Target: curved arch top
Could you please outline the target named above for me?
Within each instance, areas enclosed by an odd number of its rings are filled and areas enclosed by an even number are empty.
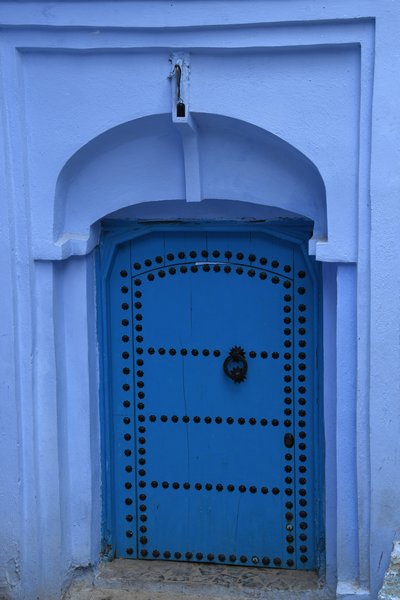
[[[314,220],[314,239],[322,240],[327,238],[327,214],[324,182],[317,168],[305,155],[281,138],[261,128],[240,120],[220,115],[201,113],[191,114],[194,121],[191,144],[187,144],[169,113],[149,116],[124,123],[97,136],[76,152],[65,164],[58,177],[55,197],[52,239],[59,258],[88,252],[97,242],[98,221],[107,214],[137,204],[164,201],[177,201],[176,206],[184,205],[187,195],[189,172],[188,161],[198,161],[199,185],[199,199],[217,202],[221,200],[237,201],[277,208]],[[203,218],[209,218],[205,202]],[[182,215],[176,214],[174,218],[185,217],[182,210]],[[154,219],[158,216],[154,209]]]

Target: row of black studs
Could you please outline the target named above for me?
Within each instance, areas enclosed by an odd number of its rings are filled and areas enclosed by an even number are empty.
[[[145,396],[143,389],[144,384],[141,378],[144,374],[142,369],[144,362],[142,358],[135,356],[136,366],[140,368],[136,373],[138,379],[136,385],[138,389],[137,394],[137,410],[142,411],[145,407],[143,400]],[[145,473],[143,467],[146,465],[145,450],[142,446],[144,439],[142,436],[145,432],[145,428],[142,424],[138,426],[138,432],[141,437],[138,437],[138,457],[137,461],[138,465],[138,475],[141,476]],[[142,333],[143,327],[141,323],[137,323],[134,328],[136,337],[135,340],[138,344],[143,342],[143,337]],[[147,520],[147,515],[142,512],[139,517],[139,532],[144,533],[148,530],[145,524]],[[138,302],[142,297],[142,293],[138,289],[134,294],[136,301],[136,306]],[[138,501],[143,502],[146,500],[146,496],[143,492],[138,495]],[[124,503],[129,506],[133,503],[132,498],[127,497]],[[133,521],[133,514],[127,514],[126,519],[129,523]],[[126,531],[126,537],[132,537],[134,533],[130,529]],[[129,547],[125,551],[129,555],[133,555],[133,548]],[[131,483],[127,481],[126,486],[129,490]],[[125,358],[129,359],[129,353],[125,353]],[[130,465],[129,472],[132,472],[132,468]],[[140,416],[144,416],[139,414],[139,421],[141,421]],[[139,506],[143,509],[143,505]]]
[[[137,428],[138,433],[137,440],[137,461],[138,465],[137,472],[137,476],[142,479],[146,474],[145,468],[146,462],[146,451],[145,446],[146,440],[144,436],[146,429],[143,423],[145,419],[142,412],[145,408],[144,400],[145,396],[143,379],[144,373],[143,368],[144,362],[142,357],[143,349],[139,346],[143,341],[143,326],[140,322],[135,325],[136,336],[135,355],[136,367],[140,367],[136,372],[137,408],[138,413],[137,420],[138,421]],[[140,513],[139,519],[140,523],[139,528],[140,535],[139,539],[143,539],[147,532],[147,515],[146,513],[147,507],[144,503],[148,497],[141,488],[138,497],[138,509]],[[142,308],[142,292],[135,290],[135,308],[138,311]],[[135,321],[142,321],[142,316],[140,312],[135,312]],[[138,487],[143,488],[142,481],[140,478]]]
[[[207,416],[202,418],[197,415],[191,418],[187,415],[185,415],[180,418],[176,415],[169,417],[166,415],[162,415],[158,417],[161,422],[166,423],[169,419],[174,423],[178,423],[180,420],[184,423],[188,423],[192,420],[195,424],[203,423],[210,424],[214,422],[218,424],[226,423],[230,425],[234,424],[237,420],[238,425],[243,425],[247,422],[251,425],[256,425],[257,423],[264,427],[268,425],[268,419],[262,418],[258,421],[253,416],[246,420],[243,416],[236,419],[232,417],[223,418],[219,416],[214,418]],[[157,415],[151,415],[146,419],[151,422],[157,422]],[[269,423],[274,426],[279,426],[279,420],[273,418]],[[143,414],[143,421],[146,420]]]
[[[201,351],[195,348],[189,350],[185,348],[178,350],[174,348],[166,349],[162,347],[158,348],[158,350],[153,347],[149,347],[147,350],[148,354],[153,355],[157,353],[161,355],[165,355],[168,354],[172,356],[179,354],[183,356],[186,356],[190,354],[195,357],[200,355],[200,354],[206,357],[211,355],[211,354],[215,357],[221,357],[221,350],[211,350],[205,349],[201,350]],[[258,353],[253,350],[248,352],[248,356],[251,358],[256,358]],[[268,352],[262,350],[259,354],[262,359],[266,359],[268,356]],[[279,352],[272,352],[270,356],[274,359],[279,359]]]
[[[204,264],[202,265],[193,265],[188,268],[187,266],[183,265],[179,267],[179,271],[184,274],[189,272],[196,273],[201,269],[205,272],[210,272],[211,270],[218,273],[219,272],[230,273],[234,271],[230,265],[225,265],[222,269],[220,264],[215,264],[211,266],[210,264]],[[163,269],[159,269],[149,273],[146,276],[148,281],[155,281],[155,272],[159,278],[164,278],[168,272],[171,276],[177,273],[178,269],[174,267],[170,267],[167,271]],[[267,271],[263,270],[251,268],[247,270],[248,277],[254,277],[258,273],[260,279],[265,281],[268,277]],[[279,276],[275,275],[270,278],[272,283],[277,284],[281,281]],[[246,271],[240,266],[234,269],[237,275],[241,275]],[[134,284],[139,287],[142,283],[142,279],[138,278],[134,278]]]
[[[133,451],[133,445],[131,432],[133,411],[130,398],[128,399],[125,398],[122,403],[125,413],[122,418],[123,424],[128,427],[123,435],[124,447],[124,455],[127,460],[124,463],[125,477],[124,488],[129,493],[133,486],[132,477],[133,467],[131,463],[131,459]],[[123,393],[130,389],[131,369],[126,366],[126,362],[130,357],[130,351],[124,350],[121,355],[123,362],[122,373],[125,377],[122,386]],[[130,326],[130,318],[122,315],[121,322],[122,328],[121,342],[126,343],[130,342],[130,337],[125,332],[126,328]],[[129,293],[130,278],[128,279],[128,271],[124,269],[120,271],[121,278],[126,279],[126,284],[121,286],[121,294],[125,295]],[[129,302],[123,301],[121,305],[122,311],[128,311],[131,307]],[[125,521],[132,523],[134,519],[133,515],[125,512]],[[130,496],[125,498],[124,504],[128,506],[134,502]],[[127,537],[131,537],[135,534],[130,528],[124,532]],[[126,548],[126,553],[130,555],[133,554],[133,547]]]
[[[284,427],[292,427],[292,421],[286,418],[283,422]],[[204,418],[204,421],[207,425],[213,423],[213,419],[208,416]],[[146,416],[142,414],[139,414],[138,417],[139,422],[146,422]],[[179,423],[179,418],[177,415],[173,415],[170,420],[174,423]],[[229,417],[225,420],[229,425],[234,424],[235,420],[233,417]],[[239,417],[237,421],[239,425],[244,425],[246,421],[243,417]],[[279,420],[275,419],[271,419],[271,425],[275,427],[279,425]],[[165,423],[168,422],[168,415],[161,415],[160,420]],[[196,423],[200,423],[202,419],[198,416],[194,416],[192,420]],[[265,419],[261,419],[260,424],[265,427],[269,422]],[[151,414],[148,420],[155,422],[156,420],[156,416]],[[284,412],[285,415],[291,415],[291,409],[286,408]],[[285,397],[285,404],[291,404],[291,398]],[[186,414],[182,419],[183,422],[187,423],[186,418],[189,419]],[[219,420],[217,421],[220,417],[215,417],[215,423],[220,424]],[[249,423],[253,425],[257,423],[250,422],[253,418],[250,418]],[[222,417],[221,422],[222,424]]]
[[[308,524],[307,520],[308,514],[306,510],[307,504],[306,496],[307,492],[306,486],[307,482],[305,475],[307,470],[306,437],[306,411],[304,407],[306,403],[306,398],[304,397],[307,392],[306,385],[306,376],[304,372],[307,369],[305,347],[306,349],[306,339],[305,337],[307,332],[305,327],[307,306],[300,301],[297,307],[298,313],[298,325],[299,323],[298,335],[299,357],[302,362],[298,362],[298,369],[303,372],[299,374],[298,379],[300,385],[299,389],[298,410],[298,414],[300,418],[297,423],[298,429],[298,448],[300,452],[298,464],[298,479],[300,486],[298,490],[299,515],[300,519],[299,528],[299,541],[300,561],[304,564],[308,562],[308,558],[307,554],[308,548],[306,544]],[[297,275],[299,281],[297,291],[298,296],[303,296],[307,292],[302,282],[306,277],[306,271],[300,270]]]
[[[182,251],[178,252],[176,256],[172,253],[166,254],[166,260],[171,262],[177,259],[184,260],[188,258],[193,259],[199,258],[208,259],[211,257],[218,259],[223,256],[227,260],[236,259],[240,261],[247,260],[243,252],[237,252],[235,256],[231,251],[227,250],[223,254],[218,250],[214,250],[211,252],[204,250],[198,253],[197,251],[191,250],[188,254]],[[167,261],[159,255],[154,258],[154,262],[156,265],[160,265]],[[256,262],[257,258],[255,254],[252,253],[247,256],[248,261],[252,263]],[[268,264],[268,259],[265,257],[260,257],[258,260],[261,265],[264,266]],[[144,260],[144,266],[149,268],[153,265],[153,261],[149,258]],[[279,268],[279,261],[274,259],[270,263],[271,267],[275,269]],[[143,268],[140,262],[135,262],[133,267],[136,271],[140,271]],[[290,265],[284,265],[283,269],[286,273],[290,273],[292,269]]]
[[[198,561],[211,562],[225,562],[227,561],[233,563],[239,562],[243,564],[250,563],[257,564],[261,562],[263,565],[267,566],[271,564],[271,560],[268,556],[260,557],[256,556],[248,557],[244,555],[237,556],[233,554],[227,555],[221,553],[216,555],[212,553],[205,554],[201,552],[194,553],[190,552],[171,552],[167,550],[162,552],[156,549],[150,552],[144,548],[140,552],[141,557],[146,557],[150,555],[156,558],[162,557],[166,559],[174,559],[178,560],[182,559],[190,560],[194,559]],[[281,566],[282,562],[280,558],[277,557],[272,559],[272,563],[277,567]],[[146,539],[144,535],[142,539]]]
[[[237,486],[232,484],[224,485],[220,483],[214,485],[210,483],[203,484],[199,482],[192,484],[188,482],[181,483],[177,482],[170,483],[166,481],[161,482],[153,481],[149,484],[154,488],[161,487],[164,489],[169,489],[170,487],[175,490],[181,489],[181,488],[185,490],[194,489],[198,491],[204,490],[209,491],[215,490],[221,492],[225,490],[229,492],[239,491],[241,493],[250,492],[251,494],[255,494],[259,491],[261,494],[266,495],[271,491],[273,495],[278,495],[281,491],[278,487],[273,487],[270,491],[268,487],[264,486],[258,489],[255,485],[248,486],[241,484]],[[139,487],[143,488],[147,486],[145,481],[139,481]],[[285,490],[286,495],[292,495],[292,491]]]
[[[283,367],[286,372],[292,371],[292,367],[291,363],[285,363]],[[136,354],[143,354],[145,349],[140,346],[136,347]],[[304,363],[299,363],[299,370],[305,370],[306,366]],[[129,336],[125,335],[121,340],[125,342],[129,342]],[[284,357],[287,360],[291,360],[287,357],[291,356],[290,352],[285,352]],[[284,381],[290,381],[292,376],[288,375]],[[143,339],[143,336],[137,336],[135,340]],[[124,388],[126,392],[129,390],[129,386]],[[143,384],[138,387],[144,387],[144,382],[140,382]],[[139,377],[143,377],[142,373]],[[125,373],[127,373],[128,366]],[[161,351],[160,354],[164,354]]]
[[[288,291],[292,285],[289,281],[285,281],[286,292],[283,298],[284,301],[283,310],[285,314],[284,323],[284,348],[285,346],[284,358],[288,361],[283,365],[284,371],[284,382],[285,384],[284,391],[286,395],[284,401],[285,407],[283,410],[285,417],[292,416],[292,355],[291,351],[292,341],[292,320],[291,316],[292,308],[292,295]],[[287,499],[285,503],[286,512],[285,515],[285,533],[287,545],[286,550],[287,555],[286,564],[289,567],[294,567],[295,563],[291,556],[295,550],[293,543],[295,538],[292,533],[293,527],[293,500]],[[289,487],[285,491],[288,496],[293,496],[293,478],[292,473],[293,469],[292,464],[293,460],[293,456],[292,452],[285,452],[284,481]],[[292,427],[292,420],[286,419],[284,423],[287,427]]]

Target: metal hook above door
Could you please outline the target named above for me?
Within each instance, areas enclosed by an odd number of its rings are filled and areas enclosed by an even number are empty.
[[[182,68],[183,64],[181,61],[177,61],[173,66],[172,71],[170,75],[170,80],[175,76],[176,84],[176,100],[175,98],[176,106],[176,117],[181,118],[186,117],[186,107],[182,97]]]

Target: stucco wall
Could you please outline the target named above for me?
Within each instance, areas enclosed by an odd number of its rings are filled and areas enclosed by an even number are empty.
[[[184,215],[183,201],[204,201],[200,214],[209,218],[219,200],[228,202],[222,216],[233,216],[231,201],[276,207],[313,218],[316,224],[310,250],[324,265],[325,396],[327,573],[340,598],[376,598],[399,526],[400,489],[397,485],[400,443],[399,384],[399,180],[399,45],[400,6],[389,0],[335,0],[329,3],[314,0],[152,1],[1,2],[0,6],[1,124],[0,169],[0,265],[2,274],[0,360],[2,372],[0,502],[0,593],[23,599],[57,599],[68,572],[98,560],[101,534],[100,437],[93,250],[97,244],[100,218],[116,210],[148,201],[147,215],[158,217],[160,201],[174,201],[175,216]],[[186,64],[184,91],[189,118],[178,123],[171,113],[170,59],[180,57]]]

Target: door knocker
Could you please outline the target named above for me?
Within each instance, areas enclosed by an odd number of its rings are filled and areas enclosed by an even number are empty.
[[[234,345],[230,351],[226,359],[224,360],[223,367],[225,374],[236,383],[242,383],[246,378],[248,366],[245,356],[245,351],[240,347]]]

